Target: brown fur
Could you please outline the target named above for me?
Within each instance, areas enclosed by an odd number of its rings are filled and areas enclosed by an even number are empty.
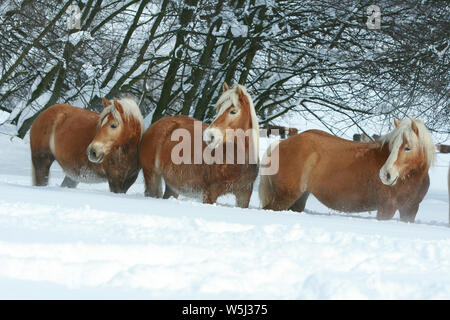
[[[149,127],[143,135],[140,152],[140,158],[146,185],[146,196],[167,198],[171,196],[177,197],[180,193],[188,196],[201,197],[204,203],[215,203],[218,197],[229,192],[236,196],[238,207],[248,207],[253,187],[258,171],[258,164],[249,164],[249,142],[247,136],[244,150],[239,150],[235,140],[224,138],[223,159],[225,160],[226,144],[230,144],[234,151],[235,158],[233,164],[206,164],[202,158],[202,164],[194,164],[194,118],[183,116],[175,116],[161,119]],[[170,141],[173,131],[182,127],[189,131],[191,136],[191,164],[173,164],[171,157],[172,150],[180,141]],[[228,110],[222,113],[212,124],[217,128],[239,128],[246,130],[252,127],[246,97],[239,97],[241,117],[230,120],[227,116],[229,114]],[[245,152],[245,164],[236,164],[236,157],[240,152]],[[208,147],[202,138],[201,153]],[[164,179],[166,187],[164,195],[162,193],[162,179]],[[202,124],[202,132],[209,126]],[[220,149],[215,149],[212,154],[213,156]],[[223,90],[230,90],[227,85]]]
[[[298,129],[296,128],[290,128],[282,126],[273,125],[269,125],[267,126],[267,130],[266,132],[267,136],[275,135],[275,132],[277,132],[276,136],[277,135],[279,136],[283,139],[285,139],[287,138],[298,134]],[[277,130],[279,131],[275,131],[276,130]]]
[[[48,184],[49,172],[50,167],[54,160],[58,162],[66,174],[62,186],[75,187],[80,182],[101,182],[108,181],[110,190],[117,193],[125,193],[136,179],[140,169],[138,155],[138,145],[141,134],[140,123],[131,118],[125,120],[120,136],[116,139],[101,163],[94,163],[88,160],[87,149],[93,140],[100,140],[105,138],[104,128],[114,119],[109,115],[108,123],[100,129],[98,113],[65,104],[57,104],[42,112],[33,123],[30,133],[30,142],[33,170],[33,185],[44,186]]]
[[[288,128],[288,137],[290,137],[298,134],[298,129],[296,128]]]
[[[372,139],[367,136],[367,135],[363,133],[364,134],[354,134],[353,137],[353,141],[363,142],[367,142],[376,141],[380,140],[380,135],[374,134],[372,135]]]
[[[450,145],[437,144],[436,146],[438,151],[441,153],[450,153]]]
[[[377,219],[391,219],[398,208],[402,221],[414,221],[420,203],[423,199],[429,187],[428,164],[424,163],[424,159],[417,159],[416,163],[410,163],[405,175],[393,186],[389,186],[382,183],[379,177],[379,171],[386,161],[390,153],[388,145],[382,145],[380,141],[365,143],[348,141],[318,130],[310,130],[278,143],[280,160],[278,173],[272,176],[261,176],[260,196],[264,209],[280,210],[291,209],[297,211],[303,211],[310,192],[323,204],[335,210],[347,212],[357,212],[373,210],[377,210]]]

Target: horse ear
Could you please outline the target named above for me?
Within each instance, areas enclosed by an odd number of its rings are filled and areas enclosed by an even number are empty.
[[[412,118],[411,120],[411,127],[413,131],[414,131],[417,136],[419,131],[416,123]]]
[[[222,88],[223,92],[225,92],[230,89],[227,83],[225,81]]]
[[[114,98],[114,105],[117,111],[119,111],[119,113],[123,113],[123,108],[121,104],[117,99],[118,98]]]
[[[111,105],[111,102],[104,97],[103,96],[102,101],[103,107],[106,108],[110,105]]]
[[[398,127],[400,123],[400,121],[398,119],[394,118],[394,123],[395,127]]]
[[[242,89],[240,85],[236,85],[236,93],[239,97],[243,97],[241,96],[244,94]]]

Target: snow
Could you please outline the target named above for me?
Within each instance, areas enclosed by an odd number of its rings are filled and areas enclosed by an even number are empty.
[[[0,110],[0,125],[8,119],[9,115],[9,113],[2,110]]]
[[[187,198],[163,200],[143,197],[143,177],[139,178],[125,196],[110,193],[106,184],[80,184],[78,189],[67,189],[58,187],[65,175],[56,163],[52,167],[49,187],[31,187],[29,146],[27,142],[0,134],[0,294],[0,298],[67,299],[153,298],[186,299],[450,299],[450,231],[448,221],[447,173],[450,155],[439,154],[436,166],[430,171],[431,187],[419,210],[416,224],[409,224],[398,221],[398,215],[392,221],[376,221],[374,212],[348,215],[331,211],[311,196],[307,205],[308,213],[278,212],[260,210],[256,185],[249,209],[234,208],[234,197],[222,196],[217,205],[206,205]],[[272,140],[261,139],[261,153]]]

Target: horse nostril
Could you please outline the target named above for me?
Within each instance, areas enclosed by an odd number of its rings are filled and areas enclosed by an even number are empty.
[[[386,176],[387,180],[390,180],[391,176],[390,173],[387,173]]]
[[[91,161],[94,160],[96,160],[98,157],[98,155],[96,151],[92,148],[91,148],[88,153],[88,155]]]

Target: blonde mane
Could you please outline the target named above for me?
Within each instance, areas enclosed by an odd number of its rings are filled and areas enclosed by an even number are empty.
[[[412,147],[422,148],[425,154],[427,164],[429,167],[434,164],[435,156],[435,150],[434,143],[432,139],[431,135],[426,127],[421,120],[416,120],[408,118],[401,121],[397,127],[391,132],[381,137],[380,139],[382,146],[387,143],[391,152],[393,147],[397,145],[401,145],[404,136],[408,142]],[[412,128],[412,124],[413,120],[416,125],[418,129],[418,137],[415,133]]]
[[[123,97],[117,100],[123,106],[124,115],[130,118],[134,118],[140,124],[141,130],[141,138],[145,128],[144,121],[143,117],[137,104],[133,97]],[[114,118],[114,119],[120,123],[123,123],[123,120],[120,115],[113,102],[109,106],[104,108],[99,117],[99,123],[101,124],[106,116],[110,113]]]

